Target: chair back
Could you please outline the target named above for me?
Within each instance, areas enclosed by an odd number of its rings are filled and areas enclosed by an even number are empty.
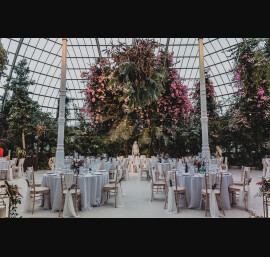
[[[102,160],[99,168],[100,170],[104,170],[104,161]]]
[[[242,166],[241,167],[241,182],[243,182],[244,174],[244,168],[246,167]]]
[[[163,167],[164,166],[160,163],[157,164],[157,169],[159,173],[159,175],[163,174],[163,169],[164,171]],[[159,176],[158,177],[159,179]]]
[[[114,171],[114,180],[115,188],[116,190],[119,180],[118,182],[119,178],[119,170],[117,169],[112,171]]]
[[[162,174],[165,180],[165,183],[167,180],[168,171],[166,171],[164,169],[162,169]],[[165,184],[166,184],[166,183]]]
[[[122,167],[119,165],[117,169],[118,176],[116,173],[117,177],[116,178],[117,183],[120,182],[121,178],[122,178],[123,172]]]
[[[153,168],[154,169],[150,169],[151,179],[152,183],[154,183],[154,182],[159,180],[159,172],[157,167],[157,163]],[[155,175],[155,180],[154,178]]]
[[[244,167],[243,183],[243,190],[245,193],[245,190],[249,183],[250,175],[250,167]]]
[[[34,191],[35,194],[35,179],[33,166],[31,167],[26,168],[28,169],[26,172],[26,177],[29,183],[30,190],[32,188]]]
[[[222,180],[223,174],[222,172],[214,173],[205,172],[205,184],[206,194],[207,194],[209,193],[207,192],[211,190],[213,185],[216,184],[216,189],[219,189],[220,191],[220,196],[222,193]]]
[[[23,167],[25,159],[26,158],[21,158],[19,164],[19,165],[22,169],[23,172]]]
[[[61,182],[61,189],[62,195],[64,190],[68,190],[72,187],[76,188],[75,189],[75,194],[77,194],[78,184],[78,173],[74,174],[75,173],[66,173],[62,174],[61,172],[60,176]]]
[[[175,186],[177,191],[178,183],[177,185],[177,180],[176,171],[168,171],[166,174],[165,172],[166,176],[166,183],[167,181],[166,185],[166,187],[168,182],[170,185],[170,181],[168,180],[171,180],[172,184],[172,186]]]

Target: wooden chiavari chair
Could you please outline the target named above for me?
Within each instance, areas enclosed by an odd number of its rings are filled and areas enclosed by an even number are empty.
[[[151,160],[143,160],[142,163],[140,170],[141,170],[141,180],[146,179],[144,180],[148,180],[149,178],[149,173],[151,172],[149,172],[151,168],[150,165],[151,167]],[[148,168],[147,166],[148,164]]]
[[[118,180],[119,174],[118,170],[114,170],[115,174],[115,179],[113,183],[110,183],[103,186],[101,192],[101,196],[100,207],[103,202],[103,194],[106,193],[107,193],[107,199],[109,199],[112,193],[114,195],[115,201],[115,208],[117,208],[117,203],[118,187]]]
[[[244,167],[243,184],[244,185],[238,185],[232,184],[234,185],[229,186],[229,193],[231,196],[231,204],[234,204],[233,199],[238,197],[239,199],[240,190],[242,189],[244,193],[244,205],[246,210],[247,210],[248,190],[247,192],[248,186],[250,175],[250,167]]]
[[[173,191],[174,191],[175,198],[177,209],[178,214],[180,210],[180,206],[179,202],[181,199],[185,199],[185,203],[187,208],[188,208],[188,204],[186,192],[186,189],[183,187],[178,186],[177,179],[176,171],[170,171],[174,175],[171,178]],[[166,207],[166,203],[168,200],[168,185],[166,183],[167,195],[166,193],[165,205],[165,209]],[[166,177],[167,180],[167,174],[169,173],[164,172],[164,176]]]
[[[164,181],[158,180],[159,174],[160,173],[156,170],[152,170],[151,176],[152,188],[151,201],[152,203],[153,197],[154,192],[160,192],[164,191],[165,193],[165,197],[166,195],[166,182]],[[154,175],[155,173],[156,180],[154,180]]]
[[[210,184],[209,181],[209,174],[207,171],[205,174],[205,189],[202,189],[201,194],[202,194],[201,199],[201,208],[203,207],[203,203],[204,203],[205,209],[205,216],[207,216],[208,205],[210,194],[211,189],[212,189]],[[216,177],[216,187],[214,190],[214,191],[217,201],[219,204],[222,210],[224,217],[225,215],[225,213],[222,200],[222,174],[221,172],[219,173],[214,174]]]
[[[74,173],[73,182],[74,182],[71,189],[70,188],[70,192],[75,201],[75,206],[76,214],[78,215],[79,204],[81,197],[81,192],[79,188],[78,187],[78,173],[76,173],[75,175]],[[61,212],[63,208],[64,200],[68,190],[65,179],[65,174],[60,174],[61,184],[61,198],[59,212],[59,217],[61,216]]]
[[[17,165],[16,167],[14,163],[14,166],[12,168],[13,175],[14,177],[18,177],[19,170],[21,170],[21,173],[23,176],[24,172],[23,167],[25,159],[26,158],[23,158],[19,159],[18,167]]]
[[[13,168],[15,162],[13,161],[15,160],[9,160],[8,163],[9,161],[8,165],[8,169],[1,169],[0,173],[1,171],[1,179],[3,176],[4,174],[4,180],[9,178],[8,177],[9,170]]]
[[[241,166],[241,180],[239,181],[234,181],[234,184],[237,185],[243,186],[244,182],[243,177],[244,179],[244,171],[245,167],[243,166]]]
[[[33,199],[32,214],[34,213],[35,203],[37,200],[41,200],[44,201],[46,194],[49,198],[50,189],[47,187],[42,187],[41,184],[36,184],[35,181],[34,171],[33,167],[30,167],[27,172],[28,173],[27,176],[29,180],[30,188],[30,197]]]

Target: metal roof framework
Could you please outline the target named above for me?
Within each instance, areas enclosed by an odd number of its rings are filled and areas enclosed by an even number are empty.
[[[29,87],[29,91],[30,97],[41,105],[43,111],[50,112],[55,118],[58,103],[61,72],[61,60],[62,38],[0,38],[0,42],[7,51],[9,63],[6,74],[14,76],[13,68],[16,63],[23,58],[27,59],[30,70],[30,78],[35,80],[35,85]],[[97,58],[101,57],[110,59],[112,58],[103,51],[121,42],[131,45],[134,43],[135,38],[68,38],[67,43],[67,53],[66,94],[78,108],[82,107],[84,97],[81,91],[85,87],[80,76],[83,71],[89,70],[90,65],[94,64]],[[229,105],[229,99],[236,90],[232,85],[234,83],[231,71],[233,67],[233,61],[228,50],[244,40],[241,38],[204,38],[204,52],[205,68],[209,70],[214,86],[216,100],[221,103],[221,108],[220,113],[224,114]],[[199,51],[197,38],[153,38],[164,46],[168,51],[173,53],[173,60],[183,82],[192,92],[194,89],[194,82],[199,79]],[[72,103],[69,108],[70,112],[70,117],[68,121],[70,125],[76,123],[75,112]],[[6,83],[6,78],[2,77],[0,80],[0,95],[4,95],[4,89],[3,87]]]

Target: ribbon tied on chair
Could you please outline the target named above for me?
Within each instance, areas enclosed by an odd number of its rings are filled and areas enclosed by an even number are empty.
[[[67,173],[63,175],[66,183],[67,189],[68,189],[66,194],[64,206],[63,212],[63,216],[64,218],[68,218],[72,216],[76,217],[76,218],[80,216],[77,216],[75,211],[73,202],[72,195],[70,191],[72,187],[73,183],[74,174],[72,173]]]
[[[215,192],[212,188],[216,183],[216,178],[217,174],[215,173],[209,173],[209,184],[211,188],[210,189],[209,199],[210,211],[211,217],[216,218],[220,217],[221,215],[219,211],[217,202]]]
[[[166,211],[166,212],[177,213],[177,209],[176,204],[174,192],[172,185],[169,183],[168,196],[168,207]],[[174,172],[170,171],[168,171],[167,180],[168,178],[169,182],[170,182],[170,180],[172,181],[174,174]]]

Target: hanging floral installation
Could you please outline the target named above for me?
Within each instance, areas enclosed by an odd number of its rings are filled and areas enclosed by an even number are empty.
[[[112,63],[103,58],[97,63],[91,66],[89,72],[84,72],[80,75],[86,84],[86,88],[82,91],[85,96],[85,100],[84,105],[81,111],[85,118],[89,119],[91,126],[96,132],[100,131],[109,132],[110,138],[114,140],[121,138],[126,141],[133,137],[138,136],[138,134],[145,135],[149,138],[148,143],[151,144],[154,134],[170,134],[174,127],[185,123],[189,118],[189,113],[193,108],[188,98],[188,89],[182,82],[173,62],[173,54],[163,49],[161,45],[152,40],[147,40],[137,39],[134,45],[128,46],[122,43],[106,51],[114,58]]]

